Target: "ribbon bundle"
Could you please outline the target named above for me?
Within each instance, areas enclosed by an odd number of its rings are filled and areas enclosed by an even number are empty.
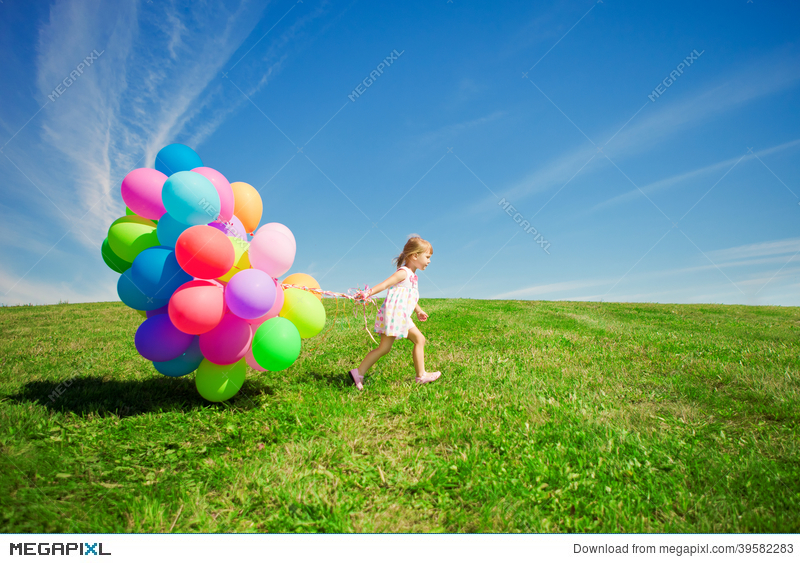
[[[337,304],[336,313],[331,328],[335,325],[335,321],[338,316],[338,298],[343,298],[352,301],[354,305],[361,305],[362,312],[365,330],[375,344],[378,344],[368,327],[367,314],[367,307],[370,305],[377,307],[376,302],[369,296],[370,288],[367,284],[363,289],[357,288],[350,288],[347,293],[335,292],[318,288],[291,284],[280,284],[284,288],[290,288],[301,289],[325,297],[337,299]],[[355,318],[358,318],[358,310],[354,307],[353,311]]]

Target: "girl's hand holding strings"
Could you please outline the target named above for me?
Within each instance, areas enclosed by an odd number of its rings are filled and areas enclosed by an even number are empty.
[[[373,303],[375,302],[371,299],[371,295],[373,291],[367,284],[364,289],[353,288],[349,292],[349,296],[353,299],[354,303],[363,304],[369,303]]]

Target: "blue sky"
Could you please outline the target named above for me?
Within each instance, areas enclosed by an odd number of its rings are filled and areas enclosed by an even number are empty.
[[[164,1],[27,3],[11,1],[0,4],[4,87],[0,95],[0,168],[3,211],[0,286],[2,304],[116,300],[116,274],[103,265],[99,248],[110,223],[125,212],[118,188],[127,171],[152,164],[159,148],[175,141],[193,146],[207,166],[258,188],[266,205],[262,222],[281,221],[295,232],[298,250],[292,271],[315,275],[324,288],[337,291],[385,280],[408,234],[417,233],[434,243],[434,259],[419,279],[422,297],[800,305],[800,44],[800,4],[760,0],[713,2],[468,2],[461,0],[394,3],[302,1],[193,3]],[[394,52],[400,53],[357,98],[347,96]],[[78,77],[56,97],[51,92],[84,61]]]

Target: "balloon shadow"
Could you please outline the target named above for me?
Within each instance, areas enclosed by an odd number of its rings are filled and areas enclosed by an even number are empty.
[[[150,412],[171,411],[184,411],[207,408],[252,410],[258,406],[258,401],[253,400],[259,395],[273,395],[275,390],[263,383],[246,381],[241,391],[230,400],[222,403],[212,403],[202,398],[197,391],[193,378],[189,376],[175,378],[163,376],[139,381],[125,380],[119,381],[90,376],[67,379],[58,383],[43,381],[28,382],[15,394],[6,396],[7,400],[22,404],[39,404],[55,412],[66,412],[82,415],[92,414],[102,416],[128,417]]]

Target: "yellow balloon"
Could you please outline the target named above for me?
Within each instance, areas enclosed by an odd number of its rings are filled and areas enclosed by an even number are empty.
[[[295,273],[284,279],[282,283],[319,289],[320,287],[319,283],[310,275],[302,273]],[[320,294],[309,292],[321,300],[322,298]]]
[[[248,269],[252,267],[249,259],[249,251],[245,252],[240,260],[237,264],[238,266],[241,270]]]
[[[284,290],[284,303],[280,313],[280,317],[286,318],[294,324],[302,338],[309,338],[314,336],[320,332],[324,326],[326,318],[325,310],[320,300],[313,298],[309,292],[300,289],[292,288],[288,288]]]
[[[248,233],[251,233],[255,231],[261,219],[263,211],[263,204],[261,196],[254,187],[244,182],[232,182],[231,186],[234,196],[234,214],[242,223]]]
[[[233,246],[235,254],[234,265],[227,273],[217,279],[221,281],[227,282],[237,273],[250,267],[248,255],[249,243],[235,237],[229,236]]]

